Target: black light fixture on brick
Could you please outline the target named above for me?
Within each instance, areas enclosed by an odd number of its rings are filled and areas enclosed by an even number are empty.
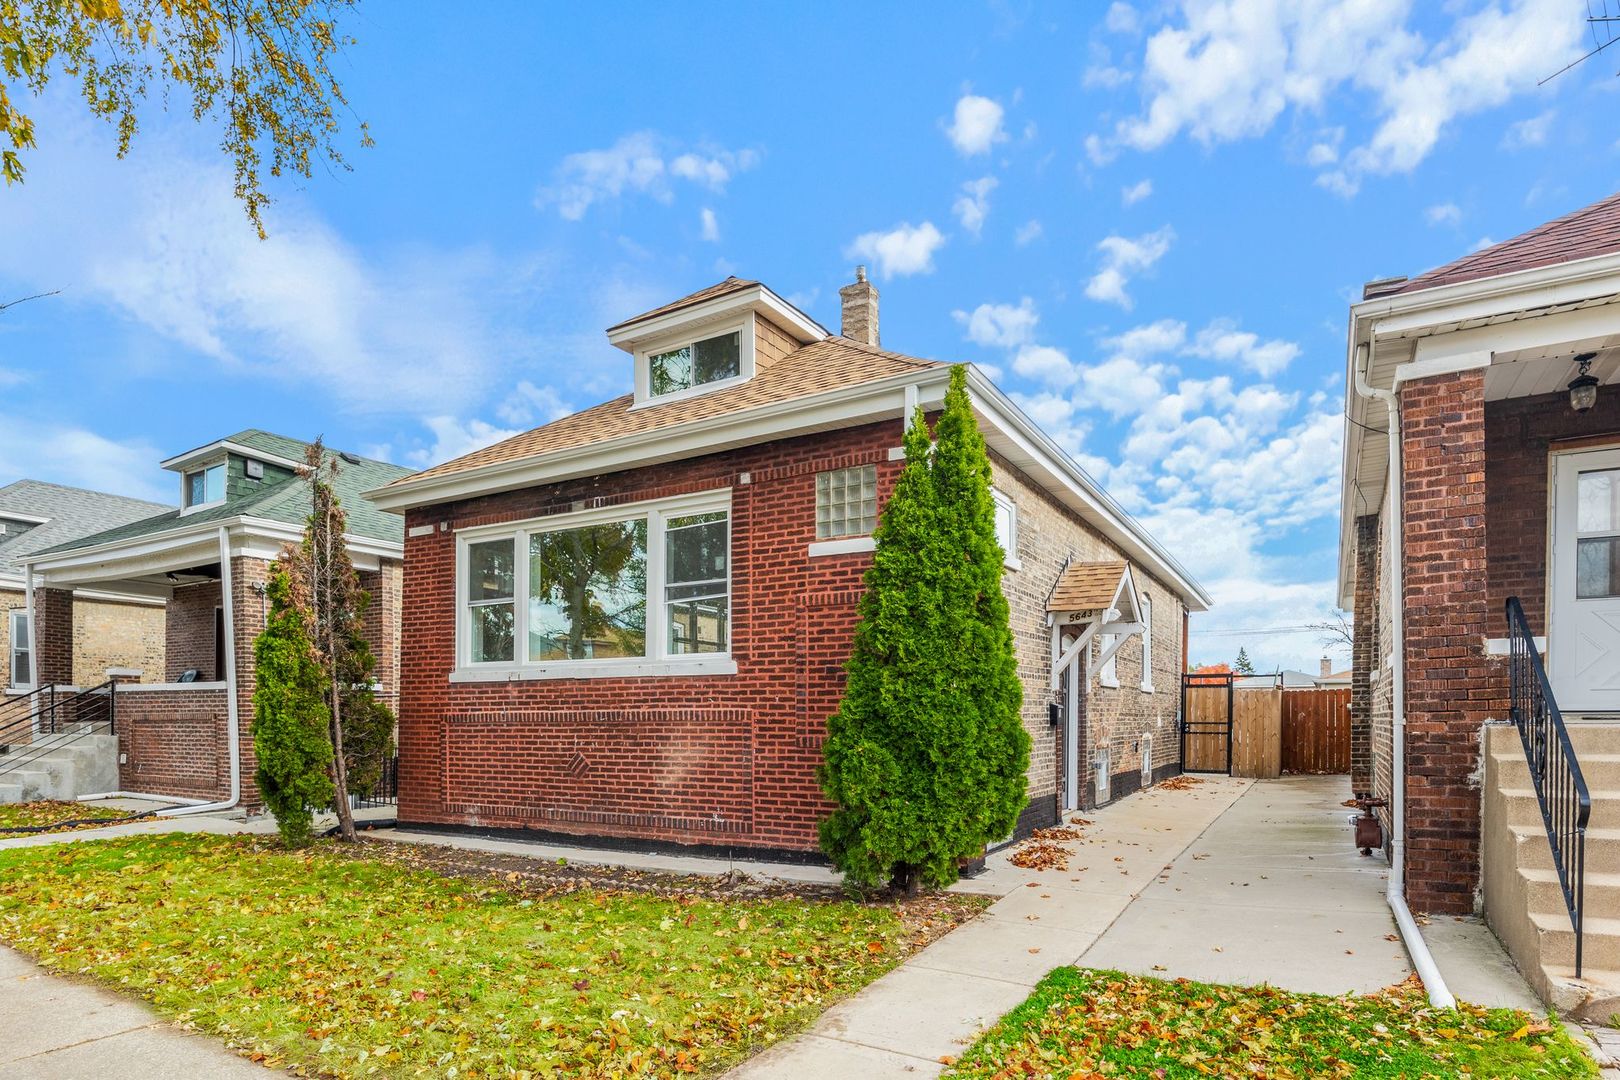
[[[1571,408],[1578,413],[1585,413],[1595,405],[1599,383],[1599,379],[1590,374],[1590,364],[1597,354],[1593,353],[1583,353],[1575,357],[1579,373],[1568,385]]]

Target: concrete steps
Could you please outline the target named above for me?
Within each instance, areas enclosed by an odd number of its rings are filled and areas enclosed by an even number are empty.
[[[1586,837],[1585,905],[1582,979],[1575,980],[1573,968],[1575,938],[1518,734],[1510,725],[1493,725],[1484,730],[1485,770],[1482,805],[1482,862],[1485,912],[1487,920],[1537,994],[1562,1013],[1603,1024],[1620,1011],[1620,724],[1570,724],[1570,737],[1592,797],[1593,813]]]
[[[91,733],[81,729],[70,729],[56,734],[38,737],[31,744],[15,745],[0,757],[0,803],[26,802],[41,799],[73,799],[83,795],[118,789],[118,741],[115,735]]]

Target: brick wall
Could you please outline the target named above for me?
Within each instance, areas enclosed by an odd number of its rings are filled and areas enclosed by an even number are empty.
[[[119,748],[126,758],[120,767],[120,788],[125,790],[187,798],[222,799],[228,795],[229,784],[227,692],[224,688],[187,687],[174,689],[117,691],[117,728]],[[244,768],[244,787],[251,787],[251,770]]]
[[[1355,577],[1352,615],[1356,629],[1352,649],[1351,700],[1351,789],[1353,793],[1372,792],[1372,671],[1377,659],[1377,602],[1379,586],[1378,543],[1380,520],[1377,514],[1358,516],[1355,525]]]
[[[1399,547],[1391,542],[1394,531],[1393,489],[1386,495],[1375,540],[1376,561],[1378,566],[1376,632],[1374,640],[1374,666],[1370,679],[1370,726],[1372,793],[1388,803],[1393,800],[1394,613]],[[1376,812],[1383,822],[1387,844],[1392,838],[1392,811],[1387,807]]]
[[[1593,409],[1582,415],[1569,408],[1567,392],[1488,402],[1485,409],[1486,479],[1486,527],[1490,554],[1487,578],[1490,588],[1490,637],[1506,637],[1504,604],[1507,596],[1518,596],[1534,633],[1545,634],[1550,456],[1555,441],[1580,438],[1620,443],[1620,394],[1601,393]]]
[[[1414,910],[1465,914],[1473,909],[1479,873],[1479,727],[1488,716],[1504,714],[1491,664],[1483,653],[1489,618],[1486,549],[1485,409],[1482,371],[1470,371],[1410,382],[1402,386],[1405,682],[1407,898]]]
[[[161,605],[117,602],[75,596],[73,608],[73,640],[72,684],[90,686],[106,681],[108,668],[132,668],[142,670],[141,681],[154,682],[164,679],[164,609]],[[26,592],[19,590],[0,590],[0,687],[12,686],[10,610],[26,610]]]
[[[221,584],[217,580],[175,587],[167,608],[166,629],[165,681],[174,682],[187,670],[195,669],[199,672],[198,681],[215,681],[224,679],[224,672],[216,672],[215,612],[221,605]]]
[[[808,556],[814,538],[815,474],[820,470],[874,462],[884,498],[902,466],[887,455],[901,440],[898,420],[649,468],[411,511],[406,526],[432,525],[433,532],[406,539],[400,703],[401,821],[504,827],[765,849],[814,850],[817,822],[830,810],[815,780],[827,716],[836,708],[868,555]],[[732,650],[738,675],[449,683],[454,660],[455,529],[569,512],[579,499],[624,504],[728,486],[732,489]],[[1021,570],[1006,575],[1026,692],[1025,721],[1036,741],[1030,791],[1050,808],[1057,781],[1056,735],[1046,723],[1049,641],[1044,623],[1044,602],[1065,557],[1112,557],[1090,529],[1040,497],[1004,463],[996,463],[996,485],[1019,501]],[[1122,653],[1114,726],[1101,728],[1098,738],[1130,742],[1129,724],[1173,727],[1176,678],[1180,668],[1180,605],[1153,582],[1158,694],[1140,691],[1140,650]],[[1155,739],[1155,760],[1174,757],[1174,738]]]
[[[397,711],[398,666],[401,643],[400,608],[403,564],[396,560],[383,560],[377,571],[363,571],[359,574],[361,586],[371,595],[364,622],[364,635],[376,658],[375,679],[382,687],[379,697]]]
[[[73,684],[73,647],[74,597],[69,589],[36,588],[34,592],[34,657],[36,685],[44,685],[48,683]]]

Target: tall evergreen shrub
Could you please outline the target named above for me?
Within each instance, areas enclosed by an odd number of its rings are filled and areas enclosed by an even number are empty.
[[[327,682],[317,659],[302,606],[294,598],[295,582],[280,565],[273,568],[267,591],[271,606],[266,627],[255,641],[256,672],[254,738],[257,766],[255,777],[266,806],[274,815],[284,843],[297,847],[309,842],[313,810],[332,804],[333,786],[328,770],[334,754],[328,732],[330,715],[325,698]]]
[[[851,883],[868,886],[887,881],[909,892],[921,885],[944,886],[957,878],[959,864],[1010,833],[1024,804],[1030,741],[1020,722],[1021,694],[1002,584],[1003,555],[996,539],[988,457],[966,392],[964,368],[954,369],[933,448],[922,411],[915,412],[905,436],[905,466],[882,513],[839,710],[829,720],[821,776],[822,788],[839,807],[820,827],[822,847]]]

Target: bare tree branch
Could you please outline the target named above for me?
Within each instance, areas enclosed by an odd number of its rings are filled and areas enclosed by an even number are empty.
[[[1335,609],[1327,621],[1307,624],[1310,629],[1317,632],[1323,645],[1334,648],[1341,647],[1352,650],[1354,642],[1354,629],[1353,622],[1349,614],[1341,610]]]
[[[0,304],[0,312],[4,312],[10,308],[30,301],[57,295],[61,293],[61,289],[50,290],[50,291],[23,297],[19,299]]]

